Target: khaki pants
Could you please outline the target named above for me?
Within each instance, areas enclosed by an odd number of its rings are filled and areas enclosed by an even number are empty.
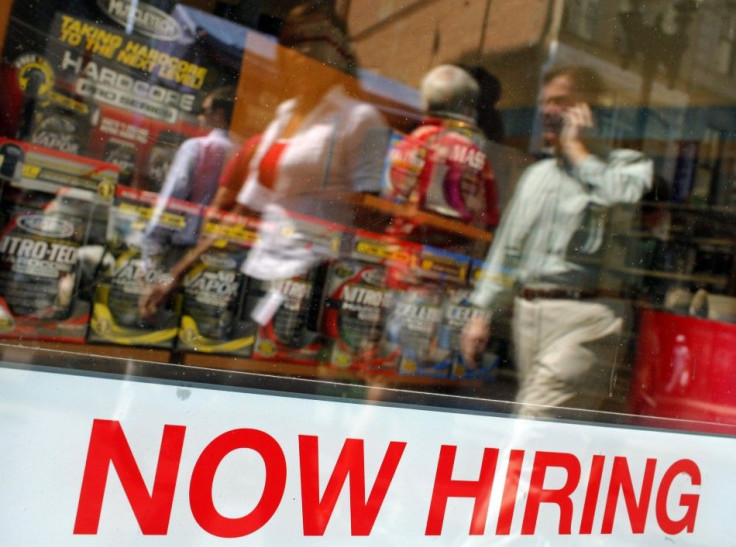
[[[512,325],[516,359],[520,382],[517,402],[535,406],[523,406],[518,413],[525,416],[555,416],[554,407],[567,407],[597,410],[609,392],[619,349],[623,324],[623,302],[608,300],[587,300],[545,299],[527,300],[516,297]]]

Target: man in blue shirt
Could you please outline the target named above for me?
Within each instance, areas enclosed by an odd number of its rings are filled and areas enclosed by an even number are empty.
[[[229,127],[234,106],[234,87],[228,86],[215,89],[205,97],[198,115],[200,126],[210,131],[205,135],[188,139],[181,144],[170,166],[159,194],[155,211],[146,231],[146,236],[157,240],[161,231],[160,218],[170,199],[182,200],[198,205],[206,206],[211,203],[218,189],[220,175],[226,163],[235,151],[236,147],[229,135]],[[196,244],[198,222],[191,222],[186,228],[172,235],[170,242],[177,245],[188,246]]]

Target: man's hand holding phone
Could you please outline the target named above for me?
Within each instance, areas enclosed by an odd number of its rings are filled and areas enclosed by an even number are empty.
[[[577,165],[590,155],[588,148],[585,143],[585,137],[591,133],[595,126],[595,121],[592,111],[587,103],[576,103],[566,109],[563,115],[563,120],[562,127],[559,138],[560,150],[565,157],[574,165]]]

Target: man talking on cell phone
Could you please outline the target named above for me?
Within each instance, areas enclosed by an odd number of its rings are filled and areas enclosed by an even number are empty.
[[[512,341],[519,382],[517,397],[520,415],[554,417],[558,406],[598,410],[607,395],[619,346],[625,307],[612,291],[601,288],[599,264],[589,258],[602,251],[605,212],[616,203],[636,203],[651,186],[653,163],[638,151],[620,149],[601,151],[600,141],[593,138],[596,129],[593,111],[604,91],[600,76],[588,67],[569,66],[552,69],[544,75],[540,108],[544,143],[550,156],[535,163],[523,173],[486,258],[483,275],[471,298],[473,305],[491,309],[496,318],[506,310],[503,303],[513,298]],[[469,367],[474,366],[492,333],[490,325],[482,318],[469,320],[461,336],[461,352]]]

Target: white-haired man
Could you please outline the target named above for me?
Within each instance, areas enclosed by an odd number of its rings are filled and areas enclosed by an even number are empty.
[[[422,80],[420,90],[426,116],[421,125],[397,144],[391,151],[388,197],[455,218],[481,228],[495,227],[499,218],[496,183],[490,163],[487,158],[487,141],[476,124],[477,103],[480,91],[478,84],[464,69],[451,65],[442,65],[431,70]],[[395,219],[393,232],[407,234],[415,228],[411,218]]]

